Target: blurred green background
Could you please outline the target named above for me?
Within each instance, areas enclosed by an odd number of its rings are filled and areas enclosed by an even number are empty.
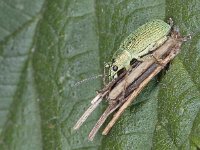
[[[0,150],[97,150],[125,150],[174,149],[197,150],[200,146],[200,1],[195,0],[99,0],[6,0],[0,0],[0,7]],[[150,20],[157,18],[166,20],[171,16],[183,35],[192,34],[192,40],[184,44],[181,52],[172,62],[169,70],[159,80],[153,79],[137,99],[141,103],[136,103],[127,109],[120,119],[115,125],[108,136],[102,136],[100,131],[92,142],[88,141],[87,136],[92,127],[105,108],[106,102],[102,105],[90,116],[85,124],[77,131],[71,130],[74,124],[88,106],[98,90],[102,88],[102,78],[86,82],[76,87],[72,86],[79,81],[103,73],[103,62],[108,62],[123,39],[139,26]]]

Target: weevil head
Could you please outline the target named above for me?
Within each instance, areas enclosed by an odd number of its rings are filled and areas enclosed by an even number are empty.
[[[125,50],[120,50],[119,48],[119,50],[114,53],[116,54],[114,54],[112,59],[112,63],[109,70],[109,74],[111,78],[111,79],[116,78],[119,72],[120,71],[124,69],[127,69],[130,64],[131,58],[131,56],[129,52]]]

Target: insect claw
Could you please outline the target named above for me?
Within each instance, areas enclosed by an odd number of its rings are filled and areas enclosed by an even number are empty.
[[[174,24],[174,23],[173,19],[170,17],[167,22],[168,22],[168,23],[172,28]]]
[[[186,41],[191,40],[192,36],[193,35],[189,34],[183,38],[183,41]]]
[[[188,36],[180,37],[180,41],[183,42],[187,42],[185,41],[191,40],[192,36],[191,34],[186,35]]]

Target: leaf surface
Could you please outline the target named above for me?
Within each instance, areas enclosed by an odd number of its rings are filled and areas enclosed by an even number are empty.
[[[0,148],[21,150],[32,149],[61,149],[65,150],[76,149],[107,149],[111,150],[132,149],[195,149],[200,148],[200,76],[200,38],[199,34],[200,18],[199,12],[200,2],[195,0],[185,1],[177,0],[173,1],[155,0],[86,0],[82,1],[74,0],[34,1],[26,0],[1,0],[0,5],[0,115]],[[172,61],[169,70],[160,79],[154,78],[137,98],[135,103],[128,108],[107,136],[102,136],[99,132],[92,143],[88,141],[87,136],[106,106],[106,102],[95,111],[78,131],[73,131],[72,127],[84,111],[89,105],[97,90],[102,88],[102,78],[91,80],[75,86],[77,82],[103,73],[103,62],[108,62],[123,40],[127,36],[141,25],[150,20],[157,18],[167,20],[170,16],[171,16],[183,35],[192,34],[192,40],[184,44],[180,54]]]

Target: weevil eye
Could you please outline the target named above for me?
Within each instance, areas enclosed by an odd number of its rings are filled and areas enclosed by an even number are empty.
[[[118,69],[119,68],[115,65],[112,67],[113,71],[117,71]]]

